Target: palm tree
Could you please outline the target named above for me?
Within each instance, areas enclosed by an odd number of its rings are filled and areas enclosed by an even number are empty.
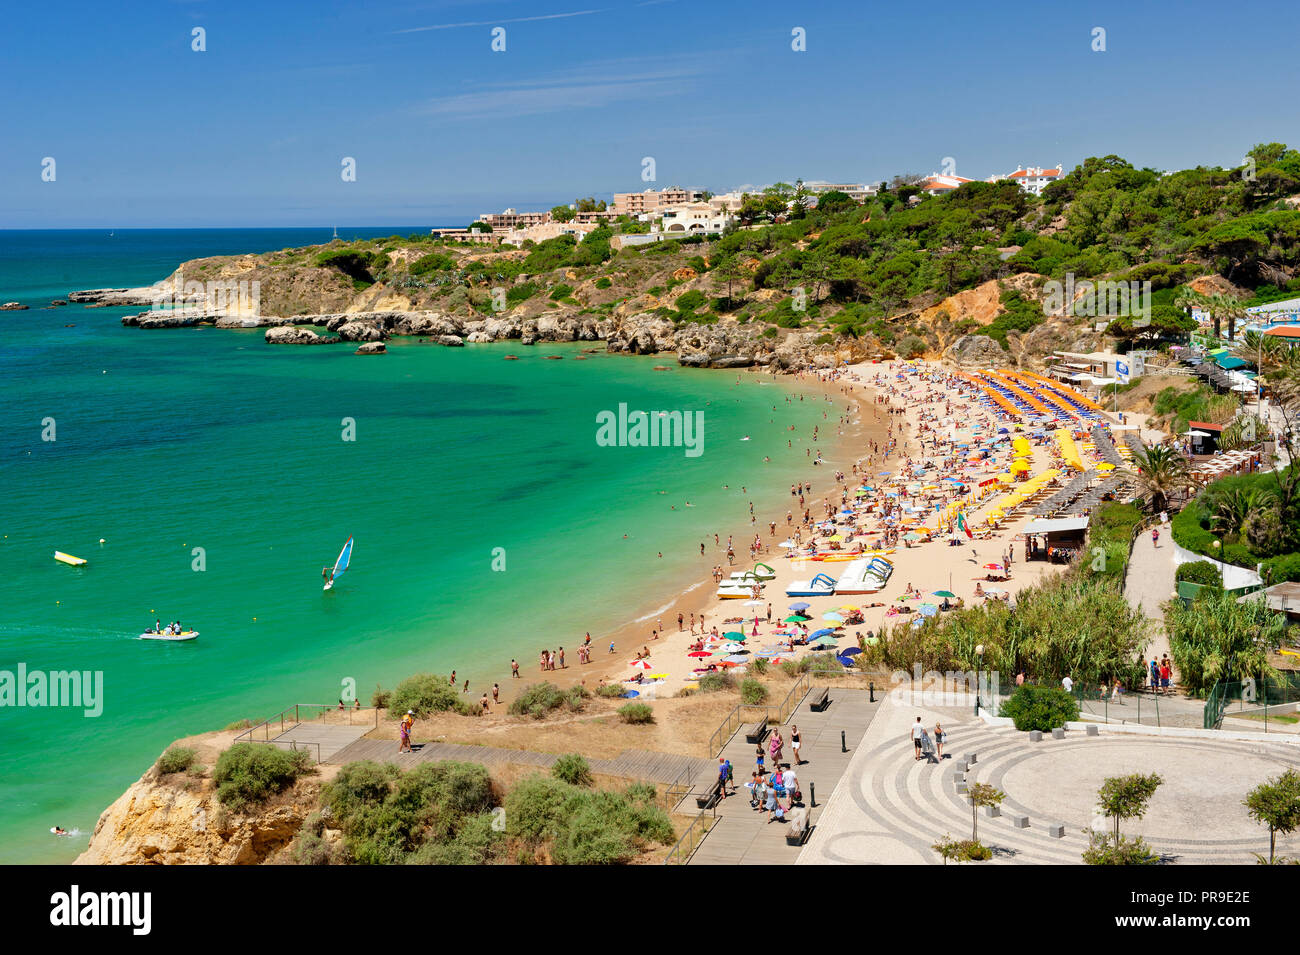
[[[1178,291],[1173,303],[1175,307],[1186,309],[1195,307],[1209,313],[1212,319],[1214,336],[1216,340],[1220,339],[1223,318],[1228,320],[1228,337],[1231,341],[1235,336],[1235,325],[1237,320],[1245,315],[1245,310],[1236,299],[1219,293],[1207,294],[1200,293],[1189,287],[1184,286]]]
[[[1138,467],[1137,480],[1144,494],[1149,496],[1152,510],[1156,512],[1166,510],[1170,493],[1175,490],[1189,486],[1191,481],[1186,461],[1177,448],[1166,445],[1158,445],[1136,452],[1133,463]]]
[[[1258,488],[1234,488],[1219,496],[1211,520],[1215,532],[1225,537],[1238,534],[1252,515],[1270,502],[1272,495]]]

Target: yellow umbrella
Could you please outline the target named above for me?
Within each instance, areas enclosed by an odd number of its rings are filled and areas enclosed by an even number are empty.
[[[827,538],[828,541],[833,542],[843,542],[843,537],[837,534]]]
[[[1115,469],[1115,465],[1108,463],[1102,463],[1097,465],[1096,469],[1100,471],[1109,471]]]

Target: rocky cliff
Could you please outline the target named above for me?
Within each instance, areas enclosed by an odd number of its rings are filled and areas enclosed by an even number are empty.
[[[82,865],[183,864],[251,865],[266,862],[287,848],[316,802],[320,783],[319,778],[300,779],[293,789],[248,812],[236,813],[226,810],[217,799],[215,784],[208,775],[189,772],[162,774],[153,766],[104,811],[98,821],[87,848],[75,861]],[[221,749],[228,747],[235,733],[214,733],[177,742],[198,750],[200,760],[212,765]]]

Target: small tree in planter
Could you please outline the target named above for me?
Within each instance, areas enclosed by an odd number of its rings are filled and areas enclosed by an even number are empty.
[[[1252,789],[1243,802],[1251,817],[1269,827],[1270,849],[1267,861],[1257,853],[1258,860],[1263,864],[1273,865],[1290,861],[1285,859],[1278,859],[1275,854],[1276,833],[1289,834],[1300,827],[1300,774],[1289,768],[1279,776]]]
[[[978,844],[977,822],[979,808],[999,805],[1006,797],[1006,793],[987,783],[975,783],[969,786],[968,795],[972,809],[972,842]]]
[[[948,835],[942,840],[931,847],[942,856],[945,866],[950,859],[958,863],[969,861],[986,861],[992,857],[992,850],[976,841],[954,841]]]
[[[1089,837],[1089,846],[1082,854],[1083,861],[1089,865],[1152,865],[1160,863],[1159,857],[1140,837],[1130,840],[1118,836],[1113,843],[1109,834],[1092,830],[1086,830]]]
[[[1098,794],[1098,808],[1106,815],[1114,818],[1114,836],[1117,847],[1120,843],[1120,819],[1142,818],[1156,790],[1164,781],[1158,774],[1137,774],[1106,778]]]

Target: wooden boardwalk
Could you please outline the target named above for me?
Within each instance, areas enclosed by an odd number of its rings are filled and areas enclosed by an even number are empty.
[[[831,688],[829,708],[820,713],[811,711],[807,701],[812,693],[796,709],[789,722],[779,727],[786,744],[782,758],[793,765],[793,754],[789,746],[790,725],[798,724],[802,741],[801,764],[796,769],[805,804],[810,810],[810,822],[815,829],[822,806],[830,799],[882,701],[878,690],[876,703],[870,703],[868,689]],[[747,743],[742,729],[726,745],[721,753],[731,761],[738,792],[719,803],[716,821],[689,861],[691,865],[794,864],[803,849],[785,845],[786,824],[768,822],[767,815],[750,808],[748,790],[743,788],[755,766],[755,744]],[[697,777],[695,791],[701,791],[717,779],[717,761],[715,757],[702,777]],[[682,811],[695,811],[694,795],[687,795]],[[842,751],[841,734],[843,730],[847,752]],[[766,768],[772,770],[769,756]]]
[[[561,754],[507,748],[437,742],[413,743],[413,753],[398,754],[396,740],[378,740],[361,738],[334,753],[326,762],[341,763],[362,760],[392,763],[406,769],[425,761],[453,760],[478,763],[488,767],[508,765],[534,766],[543,771],[548,770]],[[695,757],[642,750],[629,750],[614,759],[588,759],[593,773],[666,784],[675,781],[687,768],[694,768],[696,775],[716,775],[714,768],[716,761]]]

